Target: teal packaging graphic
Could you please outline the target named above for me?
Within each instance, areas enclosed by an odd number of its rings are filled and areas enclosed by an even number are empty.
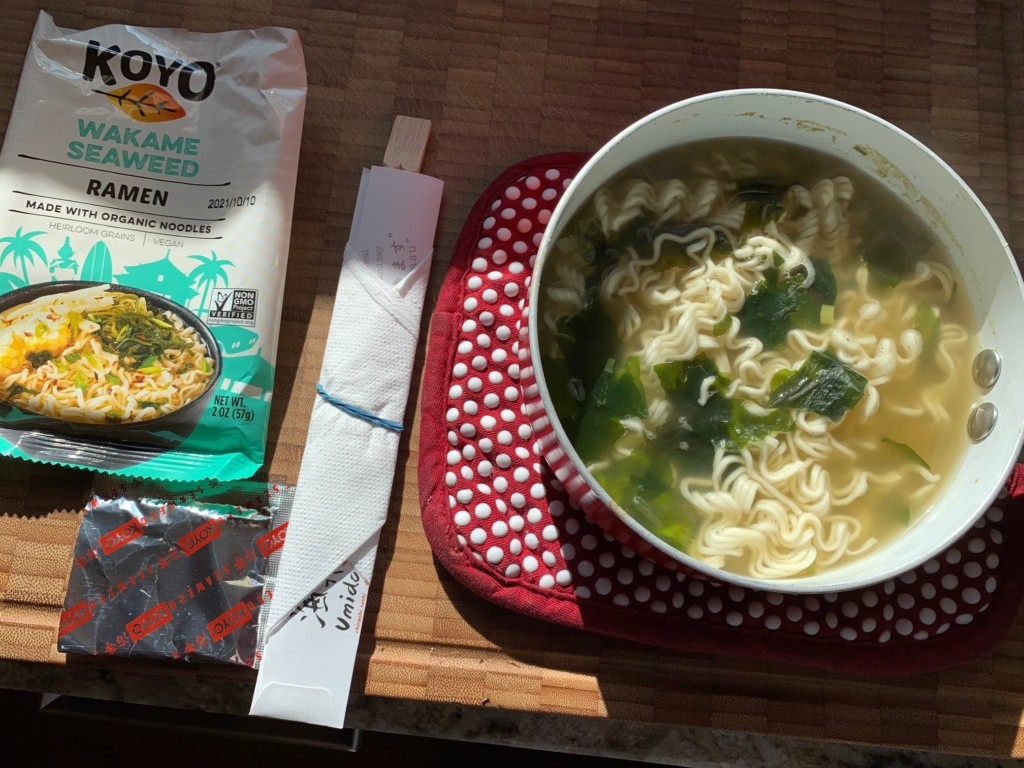
[[[111,25],[85,31],[63,30],[41,12],[29,48],[0,159],[0,455],[166,481],[231,480],[251,477],[264,461],[306,89],[305,63],[296,31],[278,28],[211,33]]]

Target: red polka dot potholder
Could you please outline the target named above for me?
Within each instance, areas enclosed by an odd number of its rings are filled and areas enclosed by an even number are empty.
[[[1024,476],[1021,466],[999,499],[964,538],[938,558],[873,588],[805,597],[757,591],[697,579],[652,563],[626,548],[598,527],[572,502],[536,451],[529,419],[521,411],[519,327],[538,243],[559,197],[587,157],[571,152],[533,158],[506,170],[485,191],[466,222],[451,261],[431,323],[421,401],[419,481],[423,525],[436,558],[457,579],[483,598],[515,611],[576,628],[687,651],[751,656],[813,666],[869,673],[915,673],[952,666],[987,652],[1005,635],[1014,619],[1022,593],[1024,558],[1009,556],[1010,543],[1024,539],[1019,509]]]

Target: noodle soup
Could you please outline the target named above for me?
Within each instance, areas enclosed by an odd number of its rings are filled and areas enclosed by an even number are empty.
[[[211,386],[215,364],[202,337],[175,312],[150,309],[145,296],[103,284],[64,292],[47,294],[0,313],[0,400],[28,412],[80,424],[128,424],[146,422],[176,412],[201,396]]]
[[[964,426],[975,389],[969,364],[976,347],[976,324],[946,252],[908,208],[880,184],[834,158],[792,145],[757,139],[700,141],[649,158],[599,189],[558,232],[544,268],[538,312],[541,364],[555,411],[582,462],[622,509],[664,541],[710,566],[754,578],[777,579],[812,575],[871,551],[909,526],[937,497],[967,447]]]

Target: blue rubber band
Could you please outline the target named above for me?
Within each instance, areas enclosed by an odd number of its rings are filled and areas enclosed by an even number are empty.
[[[321,383],[317,383],[316,388],[317,392],[323,399],[336,407],[352,416],[356,417],[375,425],[380,426],[395,432],[401,432],[405,429],[402,423],[382,418],[363,409],[345,402],[327,392]]]

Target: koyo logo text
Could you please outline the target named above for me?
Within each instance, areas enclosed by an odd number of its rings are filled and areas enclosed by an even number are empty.
[[[94,617],[86,601],[82,601],[74,605],[63,611],[60,617],[58,636],[62,637],[86,623]]]
[[[142,522],[135,517],[117,528],[100,537],[99,542],[102,550],[104,554],[109,555],[118,549],[143,535],[144,530]]]
[[[96,40],[90,40],[87,45],[83,71],[83,79],[92,82],[98,75],[105,85],[112,86],[118,83],[112,67],[116,66],[122,79],[133,82],[149,81],[155,67],[158,83],[166,89],[174,78],[176,90],[183,100],[198,102],[210,97],[215,85],[216,77],[214,65],[206,61],[183,62],[179,60],[169,61],[160,55],[134,49],[122,52],[118,45],[106,47]]]
[[[285,541],[288,524],[287,522],[277,527],[258,539],[256,543],[259,550],[264,557],[281,548]]]
[[[125,627],[131,639],[136,642],[171,621],[172,615],[166,603],[162,603],[127,623]]]
[[[178,545],[183,552],[188,556],[190,556],[200,549],[218,538],[221,534],[221,528],[215,520],[210,520],[190,532],[178,540]]]
[[[253,617],[250,609],[244,602],[240,602],[207,624],[207,628],[212,639],[218,641],[245,625]]]

